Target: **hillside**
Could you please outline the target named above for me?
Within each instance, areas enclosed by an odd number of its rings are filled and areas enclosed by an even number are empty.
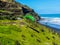
[[[19,3],[14,1],[15,0],[11,0],[10,2],[7,0],[1,0],[0,3],[0,45],[60,45],[60,34],[59,36],[57,32],[52,31],[52,29],[48,28],[47,27],[42,25],[37,22],[37,20],[40,20],[40,18],[36,12],[32,9]],[[27,13],[32,15],[30,17],[30,15],[29,15],[25,17],[24,17]],[[32,18],[36,20],[34,21],[32,21],[31,17],[32,16],[34,16]],[[20,18],[18,21],[17,18]],[[29,18],[25,18],[27,17],[28,17]]]
[[[9,0],[2,0],[0,1],[0,17],[1,19],[5,19],[6,18],[6,19],[13,19],[13,20],[18,18],[21,18],[24,16],[28,13],[30,14],[36,18],[36,21],[41,19],[40,18],[38,15],[34,10],[28,7],[27,5],[23,5],[13,0],[10,0],[10,1]],[[2,18],[1,17],[2,17]]]
[[[51,31],[52,30],[44,26],[37,24],[39,23],[30,22],[32,21],[28,22],[30,21],[23,19],[21,20],[14,20],[16,21],[10,20],[0,20],[0,44],[3,45],[60,45],[60,38],[58,34]]]

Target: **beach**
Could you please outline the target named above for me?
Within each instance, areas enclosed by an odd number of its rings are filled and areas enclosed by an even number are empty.
[[[53,32],[58,32],[58,34],[60,34],[60,17],[59,16],[57,16],[58,14],[55,14],[55,16],[52,14],[47,16],[47,15],[41,15],[42,17],[41,18],[42,18],[40,21],[38,21],[41,25],[45,26],[53,30]],[[53,15],[53,16],[52,15]],[[53,16],[54,16],[54,17]]]
[[[49,30],[54,32],[52,33],[58,33],[60,36],[60,29],[59,29],[46,25],[40,23],[40,25],[44,26],[52,30]]]

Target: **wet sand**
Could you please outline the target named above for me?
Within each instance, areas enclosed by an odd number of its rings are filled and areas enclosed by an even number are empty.
[[[51,29],[51,31],[56,32],[60,35],[60,29],[55,28],[50,26],[39,23],[39,24]]]

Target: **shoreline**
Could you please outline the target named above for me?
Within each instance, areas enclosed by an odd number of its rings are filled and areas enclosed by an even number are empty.
[[[55,28],[50,26],[39,23],[41,25],[51,29],[51,31],[58,33],[60,36],[60,29]]]

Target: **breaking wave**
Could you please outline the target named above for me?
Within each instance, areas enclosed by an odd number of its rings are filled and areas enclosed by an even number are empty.
[[[42,24],[47,25],[48,25],[52,27],[60,29],[60,18],[58,17],[42,17],[43,20],[38,21]]]

